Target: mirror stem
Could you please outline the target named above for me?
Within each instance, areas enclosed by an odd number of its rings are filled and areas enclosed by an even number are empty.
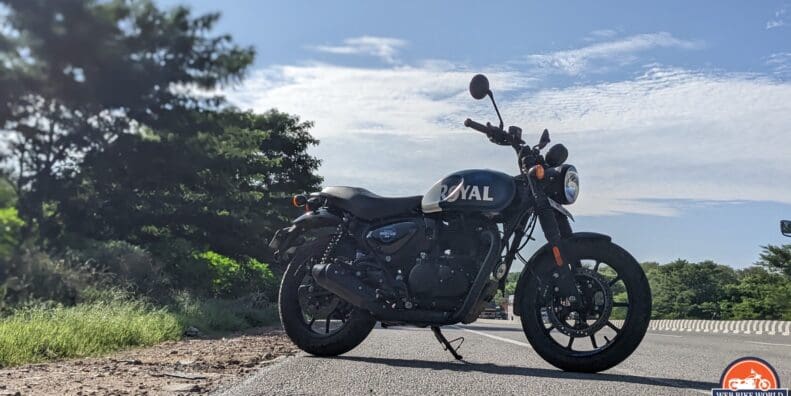
[[[493,93],[490,91],[489,90],[488,95],[490,98],[495,110],[499,120],[499,128],[502,130],[504,126],[504,123],[499,111],[493,96]]]

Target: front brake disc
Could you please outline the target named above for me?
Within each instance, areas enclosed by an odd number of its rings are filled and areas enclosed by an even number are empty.
[[[574,275],[577,287],[583,300],[583,309],[573,310],[561,304],[561,299],[553,293],[549,299],[553,302],[542,310],[542,316],[560,332],[565,335],[573,337],[586,337],[595,333],[606,325],[612,311],[613,294],[608,284],[608,279],[598,273],[586,268],[577,268]]]

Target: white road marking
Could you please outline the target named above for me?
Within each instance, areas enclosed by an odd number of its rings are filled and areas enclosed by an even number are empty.
[[[778,346],[782,346],[791,347],[791,344],[772,343],[760,342],[749,341],[745,341],[746,343],[763,345]]]
[[[451,327],[479,335],[497,340],[525,347],[533,349],[531,345],[527,343],[493,335],[479,331],[473,330],[460,326],[449,326]],[[676,388],[689,390],[703,394],[709,394],[712,392],[691,388],[687,388],[680,384],[673,381],[659,378],[648,378],[649,381],[669,386]],[[614,368],[610,370],[624,374],[634,376],[643,376],[641,374],[618,368]],[[683,338],[682,336],[668,335],[653,333],[647,333],[649,334],[674,337],[679,338]]]
[[[683,336],[675,335],[663,334],[647,332],[646,334],[651,335],[668,337],[677,338],[684,338]]]
[[[486,337],[505,342],[525,347],[532,349],[531,345],[527,343],[514,340],[485,333],[479,331],[468,329],[464,327],[456,326],[450,326],[458,329],[476,334]]]

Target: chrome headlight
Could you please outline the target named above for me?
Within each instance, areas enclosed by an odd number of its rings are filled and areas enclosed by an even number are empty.
[[[547,169],[545,174],[547,174],[545,188],[548,196],[557,202],[564,205],[572,204],[576,201],[579,194],[579,177],[576,168],[572,165],[568,164],[564,164],[556,167]]]
[[[565,170],[564,175],[563,184],[565,203],[567,204],[571,204],[575,202],[579,194],[579,177],[576,168],[570,165]]]

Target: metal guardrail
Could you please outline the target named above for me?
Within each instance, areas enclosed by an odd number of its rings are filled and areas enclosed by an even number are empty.
[[[652,320],[649,325],[649,329],[659,331],[692,332],[732,334],[780,335],[787,336],[791,336],[791,321],[761,320]],[[623,320],[612,320],[613,324],[620,327],[623,323]]]

